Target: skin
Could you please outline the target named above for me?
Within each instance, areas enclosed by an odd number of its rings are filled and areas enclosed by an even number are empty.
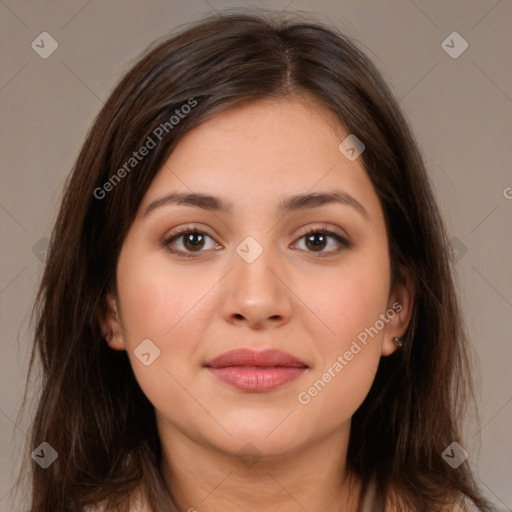
[[[123,244],[117,267],[118,296],[107,295],[108,312],[101,321],[104,332],[114,332],[110,348],[127,351],[139,385],[154,406],[165,458],[160,470],[180,510],[301,511],[339,510],[356,511],[360,483],[344,469],[352,416],[370,390],[381,357],[388,356],[397,349],[391,338],[405,334],[412,308],[413,290],[406,273],[402,282],[391,287],[387,234],[380,202],[359,158],[351,163],[337,147],[348,134],[333,115],[309,96],[253,102],[228,109],[187,133],[151,184]],[[202,366],[206,361],[229,350],[242,347],[255,349],[280,348],[306,363],[309,367],[299,378],[271,391],[247,394],[220,381]],[[403,307],[324,388],[305,405],[298,402],[298,394],[309,389],[366,328],[373,325],[396,301]],[[334,203],[281,215],[277,210],[278,202],[293,194],[342,191],[356,199],[364,208],[366,216],[350,205]],[[233,203],[233,213],[214,212],[186,205],[167,204],[144,216],[147,205],[171,192],[199,192],[221,197]],[[170,247],[193,255],[189,259],[172,254],[163,240],[178,227],[195,227],[208,235],[198,242],[186,244],[186,236],[174,241]],[[345,248],[332,237],[322,239],[318,249],[303,234],[303,228],[326,228],[349,240],[350,246]],[[149,367],[140,363],[133,351],[147,337],[160,349],[160,355]],[[254,238],[264,251],[252,264],[243,260],[235,250],[248,235]],[[250,467],[237,454],[249,442],[260,459]]]

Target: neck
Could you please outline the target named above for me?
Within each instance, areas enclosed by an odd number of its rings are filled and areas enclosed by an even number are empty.
[[[222,512],[226,510],[280,512],[329,511],[356,512],[358,508],[360,485],[359,479],[347,472],[345,463],[349,428],[341,432],[336,431],[332,436],[309,446],[302,446],[289,453],[269,456],[259,453],[254,457],[244,457],[220,451],[212,446],[196,443],[175,430],[169,435],[161,435],[163,452],[161,471],[166,485],[175,503],[180,511],[195,512]]]

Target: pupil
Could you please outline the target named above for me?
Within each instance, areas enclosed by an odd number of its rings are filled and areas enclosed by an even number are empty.
[[[313,234],[308,236],[308,242],[312,244],[314,248],[318,248],[322,249],[324,247],[325,243],[325,235],[321,234]],[[316,243],[313,241],[315,237],[318,237],[322,239],[323,240],[319,243]]]
[[[198,233],[190,233],[186,238],[185,244],[188,248],[189,243],[191,246],[191,248],[196,248],[201,247],[201,243],[200,242],[198,243],[197,237],[202,237],[202,235]]]

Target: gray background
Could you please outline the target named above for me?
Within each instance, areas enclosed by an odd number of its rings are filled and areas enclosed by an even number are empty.
[[[481,429],[468,421],[468,440],[464,447],[486,493],[503,509],[512,509],[511,466],[512,389],[509,369],[511,360],[512,262],[512,192],[511,153],[512,75],[510,53],[512,46],[512,6],[509,0],[451,1],[427,0],[361,1],[325,1],[277,0],[256,5],[276,10],[303,11],[353,36],[383,72],[411,122],[419,144],[422,149],[450,231],[459,274],[461,294],[471,337],[481,363],[480,392]],[[0,511],[12,510],[8,495],[20,463],[20,451],[29,419],[18,415],[23,391],[31,332],[29,314],[43,266],[44,254],[65,181],[89,127],[112,88],[133,59],[157,37],[212,10],[249,4],[211,0],[175,1],[68,0],[64,1],[0,0],[0,24],[2,68],[0,87],[2,185],[0,195],[0,226],[3,245],[0,273],[0,299],[3,329],[0,374]],[[47,32],[59,43],[56,51],[44,60],[30,45],[43,32]],[[453,58],[442,48],[442,42],[456,30],[470,45],[458,58]],[[462,48],[454,40],[452,52]]]

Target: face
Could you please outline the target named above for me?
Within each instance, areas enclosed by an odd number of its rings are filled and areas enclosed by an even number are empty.
[[[160,431],[173,432],[201,444],[234,454],[249,441],[268,456],[291,453],[349,428],[351,417],[369,392],[381,357],[391,354],[396,348],[392,338],[405,332],[410,310],[410,294],[405,286],[391,286],[387,234],[380,202],[359,158],[351,162],[337,147],[349,135],[330,113],[312,99],[290,98],[260,101],[225,110],[185,135],[151,184],[122,246],[117,268],[118,295],[116,299],[119,315],[105,320],[116,335],[110,343],[112,349],[126,350],[141,388],[155,408]],[[205,366],[219,356],[239,348],[258,353],[273,348],[288,354],[288,359],[261,359],[258,364],[241,356],[215,369]],[[172,202],[169,194],[193,194],[213,196],[216,200]],[[312,194],[318,196],[293,201],[289,198]],[[318,197],[324,194],[337,194],[337,200]]]

